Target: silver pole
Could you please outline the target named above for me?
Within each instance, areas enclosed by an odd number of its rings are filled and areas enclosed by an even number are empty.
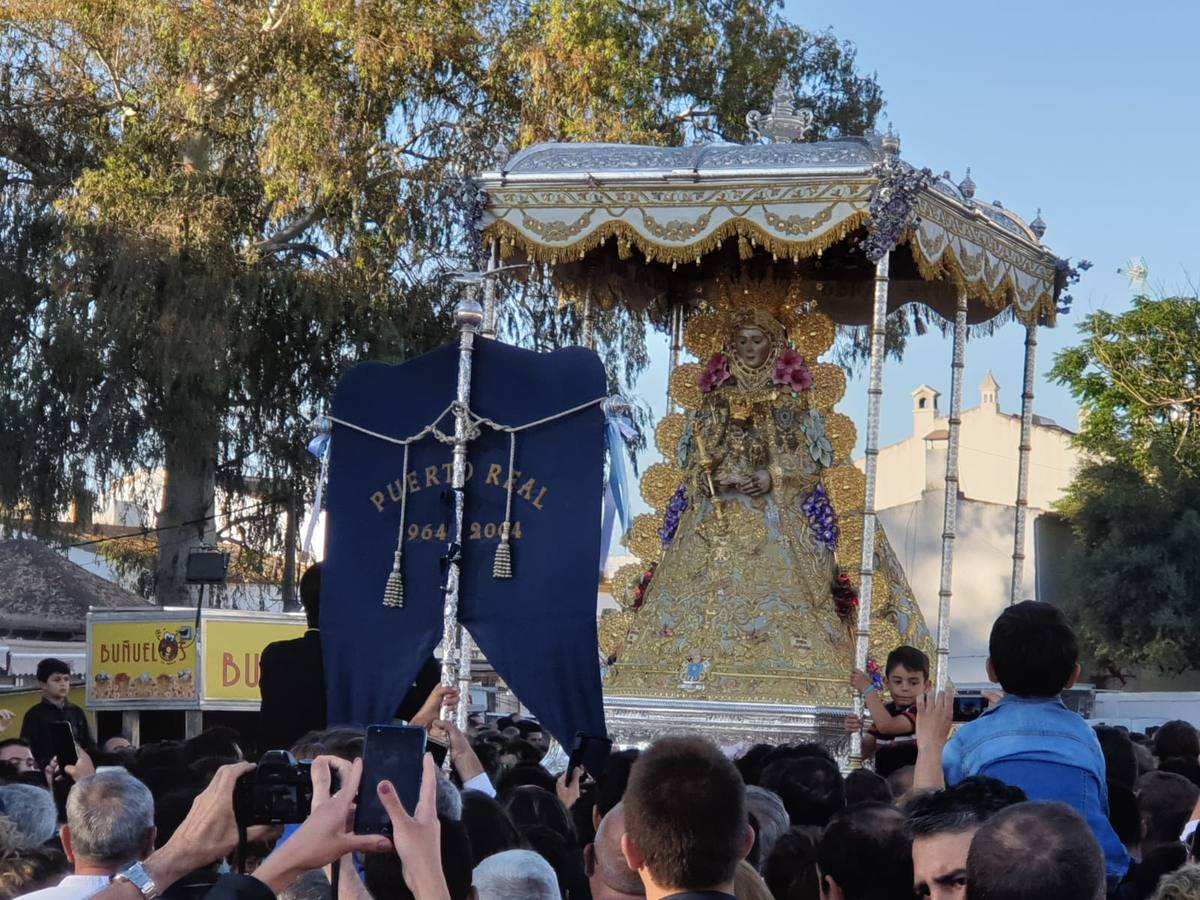
[[[881,407],[890,256],[890,251],[877,261],[874,283],[874,306],[870,337],[870,360],[868,390],[868,419],[865,449],[865,490],[859,594],[860,601],[856,634],[855,667],[865,671],[868,662],[875,552],[874,553],[876,518],[874,504],[879,446],[879,424]],[[852,767],[862,766],[862,732],[854,732],[851,736],[850,762]],[[854,714],[861,719],[864,705],[861,695],[856,695],[854,701]]]
[[[949,682],[949,663],[951,630],[950,611],[952,592],[952,576],[959,494],[958,456],[961,425],[962,388],[968,305],[966,295],[961,293],[957,300],[954,334],[945,482],[944,523],[942,539],[937,636],[936,689],[944,692]]]
[[[684,308],[681,302],[676,301],[671,304],[669,324],[670,334],[670,350],[669,365],[667,375],[667,413],[676,412],[676,406],[670,395],[670,389],[671,377],[679,364],[683,346],[684,328]]]
[[[1033,412],[1036,343],[1036,321],[1026,325],[1025,349],[1018,470],[1014,533],[1014,545],[1010,603],[1018,603],[1022,598],[1024,573],[1029,471]]]
[[[459,558],[463,540],[464,502],[469,432],[468,414],[470,398],[473,346],[476,329],[482,324],[484,314],[481,305],[469,294],[456,309],[456,323],[460,329],[460,351],[455,404],[455,439],[452,461],[452,486],[454,498],[453,549],[449,556],[443,611],[441,682],[446,687],[462,686],[464,667],[468,687],[470,679],[470,659],[462,660],[460,656],[458,614],[460,575]],[[450,718],[444,706],[439,717]],[[460,699],[460,710],[465,709],[465,699]]]
[[[480,334],[485,337],[494,339],[497,331],[497,301],[496,294],[497,288],[494,271],[499,268],[499,242],[494,240],[491,244],[488,263],[483,285],[483,322]]]
[[[589,284],[585,291],[581,340],[582,346],[595,350],[595,311],[592,290]]]

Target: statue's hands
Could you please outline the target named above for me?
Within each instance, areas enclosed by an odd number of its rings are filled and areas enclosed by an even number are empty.
[[[770,490],[772,482],[770,475],[767,471],[761,470],[756,472],[748,478],[742,481],[738,488],[741,492],[749,496],[756,497],[766,494]]]

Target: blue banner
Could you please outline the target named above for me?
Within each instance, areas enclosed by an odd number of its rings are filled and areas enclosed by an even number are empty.
[[[512,579],[495,579],[492,570],[505,510],[510,435],[485,427],[469,445],[459,616],[495,670],[556,739],[571,747],[575,733],[605,734],[596,629],[605,420],[599,404],[517,434],[512,497]],[[407,476],[403,471],[404,448],[334,421],[326,507],[326,555],[323,563],[321,625],[330,724],[388,722],[425,659],[441,641],[446,555],[453,538],[452,447],[430,435],[410,446]],[[475,414],[513,427],[546,418],[605,396],[606,375],[596,353],[577,347],[544,355],[476,337],[470,407]],[[336,391],[330,418],[398,439],[420,432],[453,403],[457,381],[458,347],[455,343],[398,366],[367,362],[348,372]],[[407,493],[402,562],[404,606],[398,610],[381,605]],[[444,416],[441,431],[453,434],[453,415]]]

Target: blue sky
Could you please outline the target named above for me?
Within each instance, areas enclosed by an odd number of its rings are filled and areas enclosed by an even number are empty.
[[[1035,410],[1071,428],[1076,423],[1076,406],[1068,392],[1045,378],[1056,351],[1077,342],[1076,323],[1091,310],[1123,310],[1131,297],[1127,279],[1116,272],[1133,256],[1146,258],[1150,293],[1180,292],[1200,276],[1200,64],[1194,38],[1200,26],[1200,5],[1179,0],[1140,3],[1008,0],[1002,4],[911,0],[901,3],[788,0],[785,16],[809,30],[831,30],[857,46],[860,69],[877,73],[886,101],[884,116],[902,136],[902,157],[915,165],[950,171],[957,182],[969,164],[981,200],[996,200],[1031,221],[1039,206],[1048,228],[1044,241],[1060,256],[1089,259],[1096,265],[1075,288],[1072,313],[1039,334]],[[911,430],[910,391],[923,381],[942,391],[948,405],[950,342],[937,334],[911,340],[904,361],[886,365],[881,441],[885,445],[907,437]],[[968,342],[963,405],[977,405],[979,385],[990,368],[1001,385],[1000,406],[1013,413],[1020,407],[1023,329],[1011,323],[989,338]],[[665,390],[665,344],[660,344],[637,389],[662,414]],[[862,380],[851,381],[840,409],[864,427],[867,394]],[[643,462],[658,458],[652,449]]]

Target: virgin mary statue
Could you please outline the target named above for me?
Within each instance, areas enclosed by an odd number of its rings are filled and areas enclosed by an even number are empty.
[[[672,396],[687,412],[668,417],[657,429],[658,444],[673,462],[651,466],[642,481],[643,496],[660,510],[657,517],[635,521],[629,545],[646,563],[616,576],[613,590],[626,611],[601,622],[602,639],[611,661],[604,691],[609,695],[770,702],[836,707],[849,706],[862,541],[863,476],[848,460],[856,438],[852,422],[831,409],[845,390],[845,376],[839,366],[815,362],[831,346],[835,326],[822,314],[751,300],[739,289],[726,303],[692,319],[687,330],[688,347],[708,363],[677,368],[672,380]],[[913,643],[931,654],[932,642],[910,590],[881,530],[877,530],[871,655],[883,657],[896,644]]]

